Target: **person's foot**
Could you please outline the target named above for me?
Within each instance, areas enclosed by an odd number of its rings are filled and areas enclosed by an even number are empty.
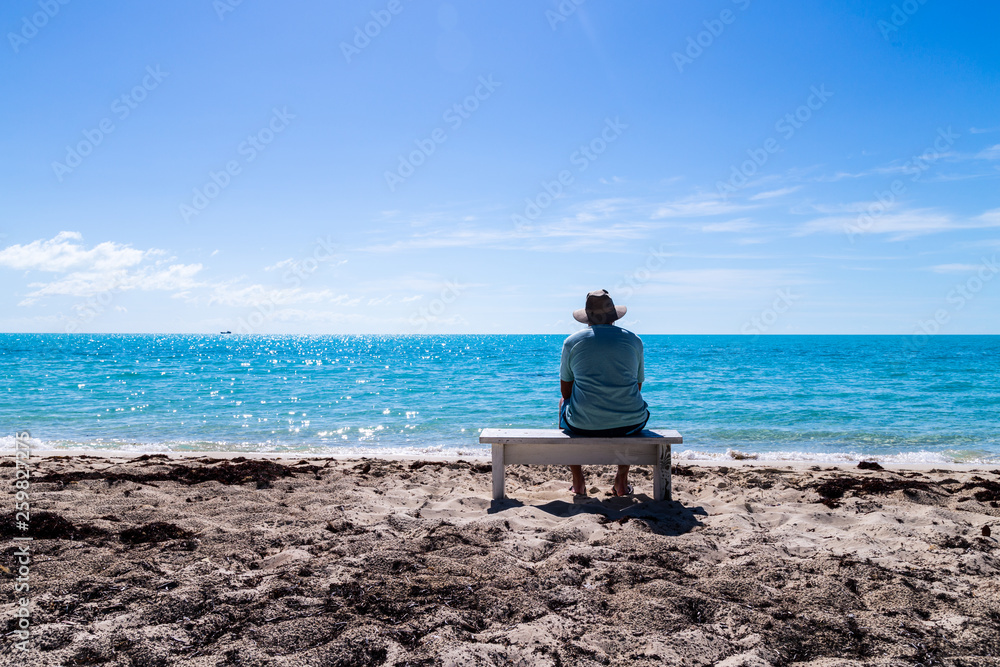
[[[580,487],[572,486],[567,489],[572,492],[576,495],[584,495],[588,494],[584,485]]]
[[[612,488],[611,495],[616,496],[622,496],[631,495],[633,492],[633,488],[627,481],[627,476],[617,475],[614,484]]]

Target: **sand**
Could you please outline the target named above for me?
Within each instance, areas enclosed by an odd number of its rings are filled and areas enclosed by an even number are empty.
[[[553,467],[508,467],[506,501],[491,503],[489,463],[477,461],[193,459],[35,456],[32,485],[31,637],[27,652],[15,651],[13,585],[17,570],[12,488],[3,515],[2,598],[6,628],[0,660],[3,665],[567,665],[721,665],[727,667],[889,665],[1000,665],[1000,470],[981,469],[859,470],[856,466],[678,465],[674,474],[674,503],[653,503],[649,468],[634,471],[635,497],[609,498],[612,468],[589,468],[590,498],[574,498],[568,491],[568,471]],[[13,459],[7,459],[0,475],[14,480]]]

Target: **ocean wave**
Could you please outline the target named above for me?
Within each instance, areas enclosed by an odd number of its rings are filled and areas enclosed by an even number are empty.
[[[9,450],[12,452],[15,448],[15,437],[13,434],[8,436],[0,436],[0,450]],[[39,439],[34,437],[29,437],[27,440],[31,450],[42,449],[43,442]]]
[[[828,463],[857,463],[863,461],[874,461],[891,464],[995,464],[1000,462],[1000,457],[982,452],[960,451],[918,451],[889,454],[874,454],[858,452],[773,451],[758,452],[729,449],[723,452],[688,450],[673,453],[673,459],[681,461],[737,461],[744,460],[778,462],[782,461]]]
[[[31,438],[31,451],[83,451],[96,454],[149,454],[162,453],[193,454],[212,452],[223,452],[229,454],[255,454],[321,456],[333,456],[347,458],[409,457],[430,456],[437,458],[469,458],[486,459],[491,455],[489,447],[445,446],[441,445],[425,446],[387,446],[339,445],[335,447],[316,445],[291,446],[272,443],[239,443],[220,441],[203,441],[139,442],[120,440],[79,441],[75,440],[43,440]],[[11,456],[14,448],[14,436],[0,437],[0,452],[8,449]]]
[[[231,454],[247,454],[319,456],[333,456],[341,458],[417,457],[424,456],[445,459],[471,458],[488,460],[491,451],[488,446],[456,444],[452,445],[402,445],[340,444],[333,446],[322,444],[291,444],[275,442],[248,443],[244,442],[193,440],[158,442],[138,442],[126,440],[43,440],[32,437],[30,441],[31,451],[85,451],[97,454],[146,454],[163,453],[194,454],[212,452],[223,452]],[[714,461],[809,462],[834,464],[867,461],[894,464],[977,464],[995,465],[1000,462],[1000,456],[987,451],[950,449],[935,451],[925,450],[872,453],[863,451],[756,450],[752,449],[675,449],[672,455],[673,461]],[[0,451],[12,456],[14,446],[14,436],[1,436]]]

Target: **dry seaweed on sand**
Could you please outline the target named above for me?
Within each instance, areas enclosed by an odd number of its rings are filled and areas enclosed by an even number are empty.
[[[299,464],[291,466],[265,460],[247,460],[239,457],[230,461],[226,460],[212,465],[190,465],[165,461],[162,465],[167,469],[148,473],[116,472],[109,470],[89,471],[54,472],[35,478],[34,483],[54,483],[63,486],[75,482],[90,480],[104,480],[109,483],[130,482],[141,484],[171,481],[192,485],[210,481],[216,481],[226,485],[242,484],[252,482],[259,488],[266,488],[275,480],[305,473],[317,474],[324,469],[320,466],[310,465],[303,467]],[[147,455],[145,461],[157,457]]]
[[[906,493],[921,491],[943,495],[952,495],[958,491],[975,490],[971,497],[980,502],[995,502],[1000,499],[1000,483],[974,476],[958,488],[948,488],[959,482],[951,478],[937,481],[926,481],[909,478],[899,479],[887,479],[883,477],[860,477],[848,475],[843,475],[812,483],[807,487],[813,489],[822,497],[821,502],[831,507],[839,506],[839,502],[849,490],[856,496],[875,495],[886,495],[899,491]]]
[[[583,504],[569,503],[559,468],[521,467],[512,481],[519,502],[490,503],[490,478],[477,463],[421,464],[410,461],[352,460],[331,462],[317,475],[306,461],[273,472],[282,483],[259,489],[243,468],[231,477],[237,482],[192,488],[187,471],[137,489],[128,484],[58,483],[38,487],[57,532],[32,543],[37,638],[31,664],[181,665],[585,665],[748,665],[774,667],[849,660],[851,665],[991,665],[1000,659],[1000,551],[981,528],[989,525],[991,508],[962,500],[963,494],[989,490],[983,479],[954,471],[911,478],[890,472],[780,471],[683,466],[674,481],[675,503],[651,504],[637,496],[620,503],[593,497]],[[136,474],[167,475],[173,466],[218,470],[218,461],[168,461],[154,458],[117,464],[101,459],[39,462],[39,478],[59,474],[93,480]],[[818,511],[813,502],[820,486],[860,500],[843,512]],[[935,504],[915,504],[898,482],[921,494],[934,494]],[[611,480],[614,469],[595,468],[594,479]],[[0,554],[7,571],[17,566],[9,549]],[[637,474],[638,493],[651,481]]]

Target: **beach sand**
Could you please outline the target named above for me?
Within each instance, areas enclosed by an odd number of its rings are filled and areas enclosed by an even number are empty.
[[[758,667],[773,665],[1000,665],[1000,471],[988,469],[863,470],[850,466],[682,464],[674,468],[674,503],[653,503],[650,468],[634,469],[635,497],[609,498],[613,468],[588,468],[591,497],[577,500],[568,492],[568,470],[554,467],[508,467],[506,501],[491,503],[489,464],[484,461],[172,458],[146,457],[48,456],[32,458],[30,563],[31,639],[28,653],[14,650],[14,578],[17,572],[12,489],[3,516],[3,611],[6,628],[0,660],[3,665],[553,665],[712,665]],[[7,459],[0,473],[14,479],[13,461]]]

